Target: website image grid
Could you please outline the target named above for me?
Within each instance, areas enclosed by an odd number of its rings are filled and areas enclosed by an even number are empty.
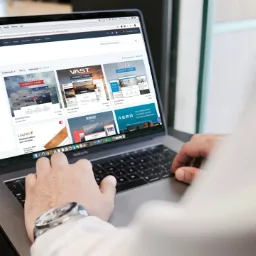
[[[4,80],[8,97],[17,140],[17,154],[23,154],[46,150],[81,142],[85,142],[96,140],[95,145],[101,143],[106,138],[115,135],[127,133],[156,126],[161,125],[161,121],[159,111],[156,104],[156,99],[152,100],[150,98],[141,105],[139,104],[141,96],[150,95],[151,91],[143,59],[112,63],[81,66],[55,70],[29,73],[18,75],[4,77]]]

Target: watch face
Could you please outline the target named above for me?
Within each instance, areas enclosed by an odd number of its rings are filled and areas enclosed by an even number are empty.
[[[68,212],[73,208],[74,208],[76,204],[74,203],[68,203],[70,204],[66,204],[58,208],[52,209],[47,212],[39,217],[36,221],[35,224],[37,227],[46,226],[58,219]]]

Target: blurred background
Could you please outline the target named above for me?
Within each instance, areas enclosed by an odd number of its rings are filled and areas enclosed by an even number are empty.
[[[222,133],[231,132],[243,110],[243,105],[248,96],[249,88],[253,86],[253,78],[256,72],[253,68],[256,57],[256,0],[160,0],[151,2],[144,0],[110,0],[106,1],[100,0],[88,1],[84,0],[40,1],[18,0],[0,0],[0,16],[12,16],[57,13],[65,13],[76,11],[108,9],[137,8],[141,10],[144,15],[161,94],[164,102],[164,107],[169,127],[189,133],[207,132]]]

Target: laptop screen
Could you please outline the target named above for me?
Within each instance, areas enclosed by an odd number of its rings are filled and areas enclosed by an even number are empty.
[[[163,131],[163,127],[152,76],[149,60],[139,17],[138,16],[100,19],[92,19],[18,24],[4,25],[0,26],[0,110],[1,121],[0,130],[0,159],[29,154],[35,159],[44,156],[48,156],[56,152],[64,152],[106,144],[158,131]]]

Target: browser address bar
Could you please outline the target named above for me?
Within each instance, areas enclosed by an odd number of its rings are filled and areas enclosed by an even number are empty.
[[[39,36],[50,35],[68,33],[71,31],[67,30],[59,30],[57,31],[53,31],[37,32],[22,33],[18,34],[10,34],[2,36],[0,36],[0,39],[4,39],[19,38],[26,37]]]
[[[81,28],[67,29],[55,30],[47,31],[33,32],[19,33],[2,35],[1,34],[0,39],[6,39],[17,38],[28,37],[39,36],[43,36],[59,34],[77,33],[93,31],[97,30],[98,31],[102,30],[115,29],[117,28],[116,24],[115,26],[100,26],[102,27],[96,26],[98,27]]]

